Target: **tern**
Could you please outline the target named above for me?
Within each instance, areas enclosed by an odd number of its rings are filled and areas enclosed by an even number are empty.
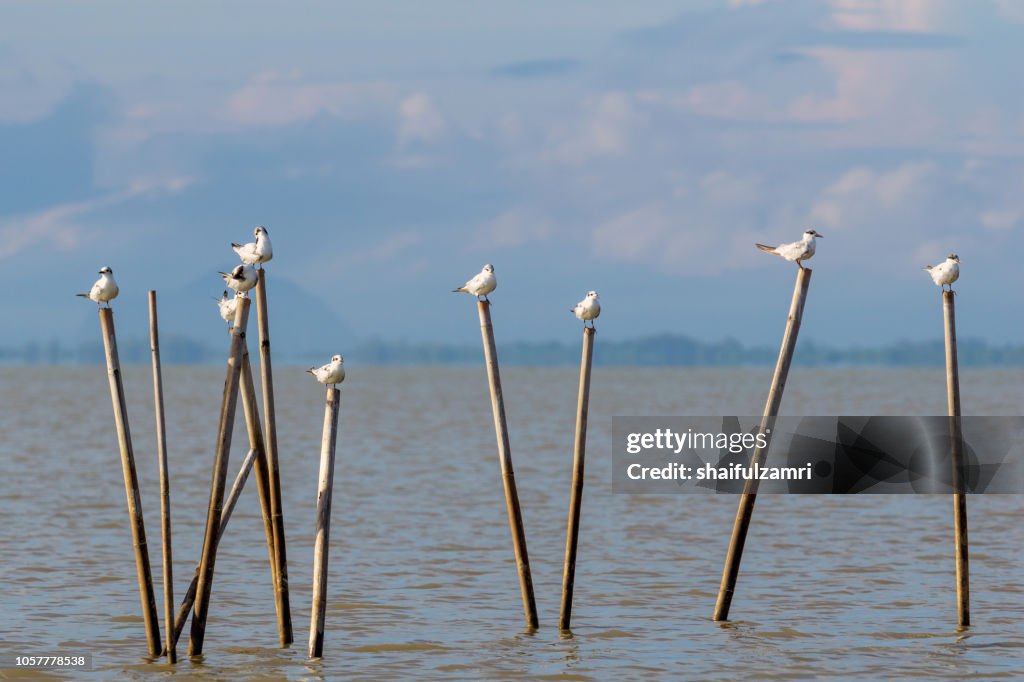
[[[824,236],[812,229],[805,231],[800,241],[774,246],[775,247],[757,243],[756,246],[763,251],[777,255],[790,262],[795,262],[799,268],[803,268],[801,261],[810,259],[815,253],[815,239]]]
[[[959,258],[957,254],[951,253],[942,263],[933,266],[931,265],[925,266],[923,269],[928,272],[935,284],[941,287],[945,290],[945,286],[949,284],[949,290],[952,291],[952,284],[959,279]]]
[[[87,298],[99,304],[106,303],[108,308],[110,307],[109,302],[118,296],[119,292],[119,288],[113,276],[112,269],[105,266],[98,271],[100,277],[93,285],[89,293],[83,293],[75,294],[79,297]]]
[[[223,320],[231,327],[235,319],[238,301],[237,298],[238,294],[234,297],[229,297],[228,291],[224,291],[222,297],[214,300],[217,301],[219,313]]]
[[[252,265],[244,264],[239,264],[230,272],[221,272],[219,273],[228,287],[234,290],[237,294],[242,294],[253,288],[257,284],[258,278],[255,270]]]
[[[468,281],[461,287],[453,290],[453,292],[468,293],[476,296],[479,300],[481,296],[489,303],[487,295],[496,289],[497,284],[493,266],[489,263],[484,265],[480,273],[476,275]]]
[[[329,363],[322,366],[308,369],[307,372],[311,374],[321,383],[330,386],[335,386],[345,380],[345,370],[343,366],[344,361],[342,355],[334,355]]]
[[[266,228],[262,226],[258,226],[254,229],[255,241],[244,244],[232,243],[232,247],[243,263],[251,265],[258,265],[270,261],[273,256],[273,252]]]
[[[587,320],[591,322],[591,328],[595,328],[593,321],[600,315],[601,309],[599,298],[599,294],[595,291],[589,291],[584,299],[577,303],[575,307],[571,310],[577,318],[583,321],[585,328]]]

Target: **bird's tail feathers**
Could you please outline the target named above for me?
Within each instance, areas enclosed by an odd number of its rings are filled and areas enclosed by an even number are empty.
[[[761,250],[770,253],[774,253],[776,247],[758,243],[754,245]]]

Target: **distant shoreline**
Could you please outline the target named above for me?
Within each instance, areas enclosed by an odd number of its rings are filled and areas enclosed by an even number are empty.
[[[597,341],[593,363],[599,366],[651,367],[765,367],[774,365],[778,350],[767,346],[747,346],[730,339],[714,342],[703,342],[681,335],[664,334],[625,341]],[[872,347],[839,348],[808,341],[798,344],[793,365],[800,367],[938,367],[944,364],[943,340],[903,341]],[[349,362],[366,366],[473,366],[483,361],[480,346],[370,340],[346,345],[342,349]],[[71,348],[52,340],[48,343],[30,343],[18,348],[0,348],[0,365],[86,365],[104,362],[99,343],[81,343]],[[580,352],[577,344],[549,341],[499,343],[498,349],[502,365],[550,367],[578,365]],[[964,368],[989,367],[1002,368],[1024,367],[1024,345],[991,344],[983,340],[966,338],[958,342],[959,365]],[[189,365],[211,365],[224,363],[225,348],[214,348],[192,339],[171,336],[161,341],[162,358],[166,364]],[[332,348],[298,350],[274,346],[274,355],[277,363],[305,365],[316,364],[339,350]],[[119,343],[122,362],[126,364],[149,363],[148,339],[128,338]]]

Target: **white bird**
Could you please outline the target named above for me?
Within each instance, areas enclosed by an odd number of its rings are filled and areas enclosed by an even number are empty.
[[[571,310],[577,318],[583,321],[586,328],[586,321],[591,321],[591,328],[594,328],[594,320],[600,315],[601,309],[599,298],[599,294],[595,291],[589,291],[584,299],[577,303],[575,307]]]
[[[481,271],[467,282],[464,286],[453,290],[453,292],[470,293],[478,298],[482,296],[489,302],[487,295],[496,289],[497,284],[493,266],[489,263],[484,265]]]
[[[800,241],[773,246],[775,247],[757,243],[756,246],[763,251],[777,255],[790,262],[796,262],[799,268],[803,268],[801,261],[810,259],[815,253],[815,239],[824,236],[812,229],[805,231]]]
[[[111,268],[105,266],[98,271],[100,277],[93,285],[89,293],[83,293],[75,294],[79,297],[87,298],[99,304],[106,303],[108,308],[110,307],[109,302],[118,296],[119,292],[119,288],[113,276]]]
[[[257,265],[270,261],[273,256],[273,252],[266,228],[262,226],[258,226],[254,229],[255,241],[244,244],[232,243],[232,247],[243,263],[251,265]]]
[[[333,386],[344,381],[345,377],[345,371],[343,365],[344,361],[342,355],[334,355],[329,363],[317,368],[316,367],[308,369],[307,372],[313,375],[322,384]]]
[[[228,287],[234,290],[237,294],[242,294],[253,288],[257,284],[258,278],[255,269],[252,265],[240,264],[230,272],[221,272],[219,273]]]
[[[944,289],[946,285],[949,285],[949,290],[952,291],[952,283],[958,280],[959,276],[959,258],[957,254],[952,253],[941,263],[935,266],[929,265],[922,268],[929,273],[934,283]]]
[[[237,298],[238,294],[234,297],[229,297],[228,291],[224,291],[222,297],[214,300],[217,301],[219,313],[223,320],[228,323],[229,327],[233,325],[236,315],[238,301]]]

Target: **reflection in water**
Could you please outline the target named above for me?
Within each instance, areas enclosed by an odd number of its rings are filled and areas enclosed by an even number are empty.
[[[203,658],[187,659],[187,627],[173,675],[185,678],[368,679],[647,678],[651,679],[833,676],[838,678],[909,679],[1016,676],[1024,610],[1022,496],[976,496],[971,499],[972,629],[955,634],[951,504],[946,496],[766,496],[758,502],[729,623],[710,621],[737,498],[613,495],[610,491],[610,416],[614,414],[756,414],[762,406],[770,370],[636,369],[596,368],[593,375],[587,472],[571,633],[559,633],[557,626],[577,379],[575,369],[506,369],[504,389],[541,627],[525,633],[484,374],[480,368],[352,369],[342,391],[324,660],[307,662],[305,652],[312,579],[312,541],[323,393],[298,370],[280,366],[275,373],[293,622],[298,645],[280,650],[260,511],[252,481],[244,491],[219,551]],[[0,512],[4,521],[0,544],[0,638],[5,652],[93,653],[94,667],[74,679],[145,678],[170,671],[166,663],[147,661],[119,460],[108,409],[104,368],[21,369],[0,367]],[[201,548],[223,369],[167,367],[165,379],[177,595],[183,594]],[[797,370],[791,373],[783,408],[787,414],[942,414],[945,409],[942,370]],[[160,604],[158,487],[149,367],[127,367],[125,377],[157,598]],[[965,413],[1012,414],[1024,403],[1024,371],[965,371],[961,378]],[[246,436],[238,423],[231,472],[242,458]],[[65,394],[57,402],[49,395],[58,380]]]

